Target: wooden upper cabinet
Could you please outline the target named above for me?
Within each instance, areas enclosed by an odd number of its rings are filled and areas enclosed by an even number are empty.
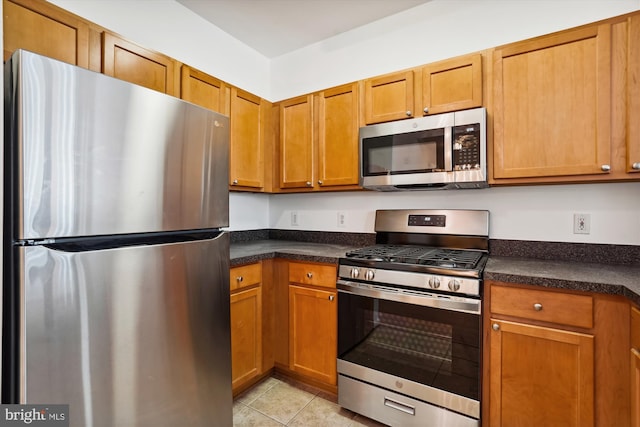
[[[414,70],[409,70],[364,80],[364,97],[365,123],[370,124],[390,121],[408,118],[415,116],[414,105]]]
[[[627,161],[626,172],[640,173],[640,65],[640,14],[635,14],[628,19],[628,54],[627,81],[629,86],[627,99],[628,103],[626,120],[627,124]]]
[[[265,124],[267,120],[266,115],[270,107],[269,103],[258,97],[234,87],[231,91],[230,118],[231,124],[230,159],[230,184],[234,190],[241,186],[245,189],[260,190],[265,186]]]
[[[611,25],[601,24],[545,36],[499,48],[494,51],[493,75],[494,99],[494,138],[493,179],[556,177],[555,181],[575,180],[578,175],[606,174],[611,168]]]
[[[479,53],[426,65],[422,70],[422,86],[423,90],[422,97],[422,114],[433,114],[473,108],[482,106],[482,55]]]
[[[171,58],[153,51],[144,48],[108,32],[103,32],[103,70],[104,74],[174,96],[179,95],[179,82],[177,78],[177,62]]]
[[[313,164],[314,160],[313,149],[313,95],[306,95],[283,101],[280,105],[280,144],[279,148],[280,188],[313,188]]]
[[[45,1],[27,0],[3,0],[3,18],[4,52],[3,58],[5,62],[16,49],[23,49],[85,68],[89,68],[89,26],[87,22]]]
[[[180,98],[219,113],[226,114],[225,92],[226,84],[218,79],[191,67],[183,64],[181,68]]]
[[[358,134],[359,130],[358,111],[358,83],[353,83],[320,92],[317,96],[317,120],[318,124],[317,139],[318,158],[317,177],[317,183],[321,187],[352,185],[357,185],[359,178],[359,161]]]

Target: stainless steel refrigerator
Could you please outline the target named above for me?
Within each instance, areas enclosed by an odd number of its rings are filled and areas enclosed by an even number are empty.
[[[5,65],[5,137],[3,187],[2,399],[3,403],[69,404],[70,426],[232,426],[229,297],[229,236],[222,228],[228,226],[228,118],[175,98],[29,52],[17,51]]]

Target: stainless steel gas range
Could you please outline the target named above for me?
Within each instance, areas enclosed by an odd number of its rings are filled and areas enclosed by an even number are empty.
[[[387,424],[401,426],[434,425],[452,427],[480,426],[481,362],[481,323],[482,273],[488,257],[489,212],[481,210],[378,210],[375,219],[376,245],[352,251],[339,261],[338,277],[338,397],[341,406]]]

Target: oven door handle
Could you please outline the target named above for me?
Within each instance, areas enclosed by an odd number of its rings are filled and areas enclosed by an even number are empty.
[[[481,300],[469,298],[437,294],[400,288],[395,288],[372,284],[366,284],[338,279],[336,287],[339,293],[345,293],[391,301],[401,302],[430,307],[474,314],[481,314]]]

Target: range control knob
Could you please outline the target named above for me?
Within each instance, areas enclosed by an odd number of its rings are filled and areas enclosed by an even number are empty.
[[[437,289],[440,287],[440,282],[439,278],[435,277],[431,277],[428,281],[428,284],[430,288]]]
[[[374,279],[375,275],[375,274],[373,270],[366,270],[365,275],[365,279],[370,281]]]
[[[360,272],[358,268],[352,268],[350,272],[350,277],[354,279],[357,279],[359,276]]]
[[[460,288],[460,282],[458,281],[459,280],[453,279],[449,281],[448,286],[451,291],[458,291]]]

